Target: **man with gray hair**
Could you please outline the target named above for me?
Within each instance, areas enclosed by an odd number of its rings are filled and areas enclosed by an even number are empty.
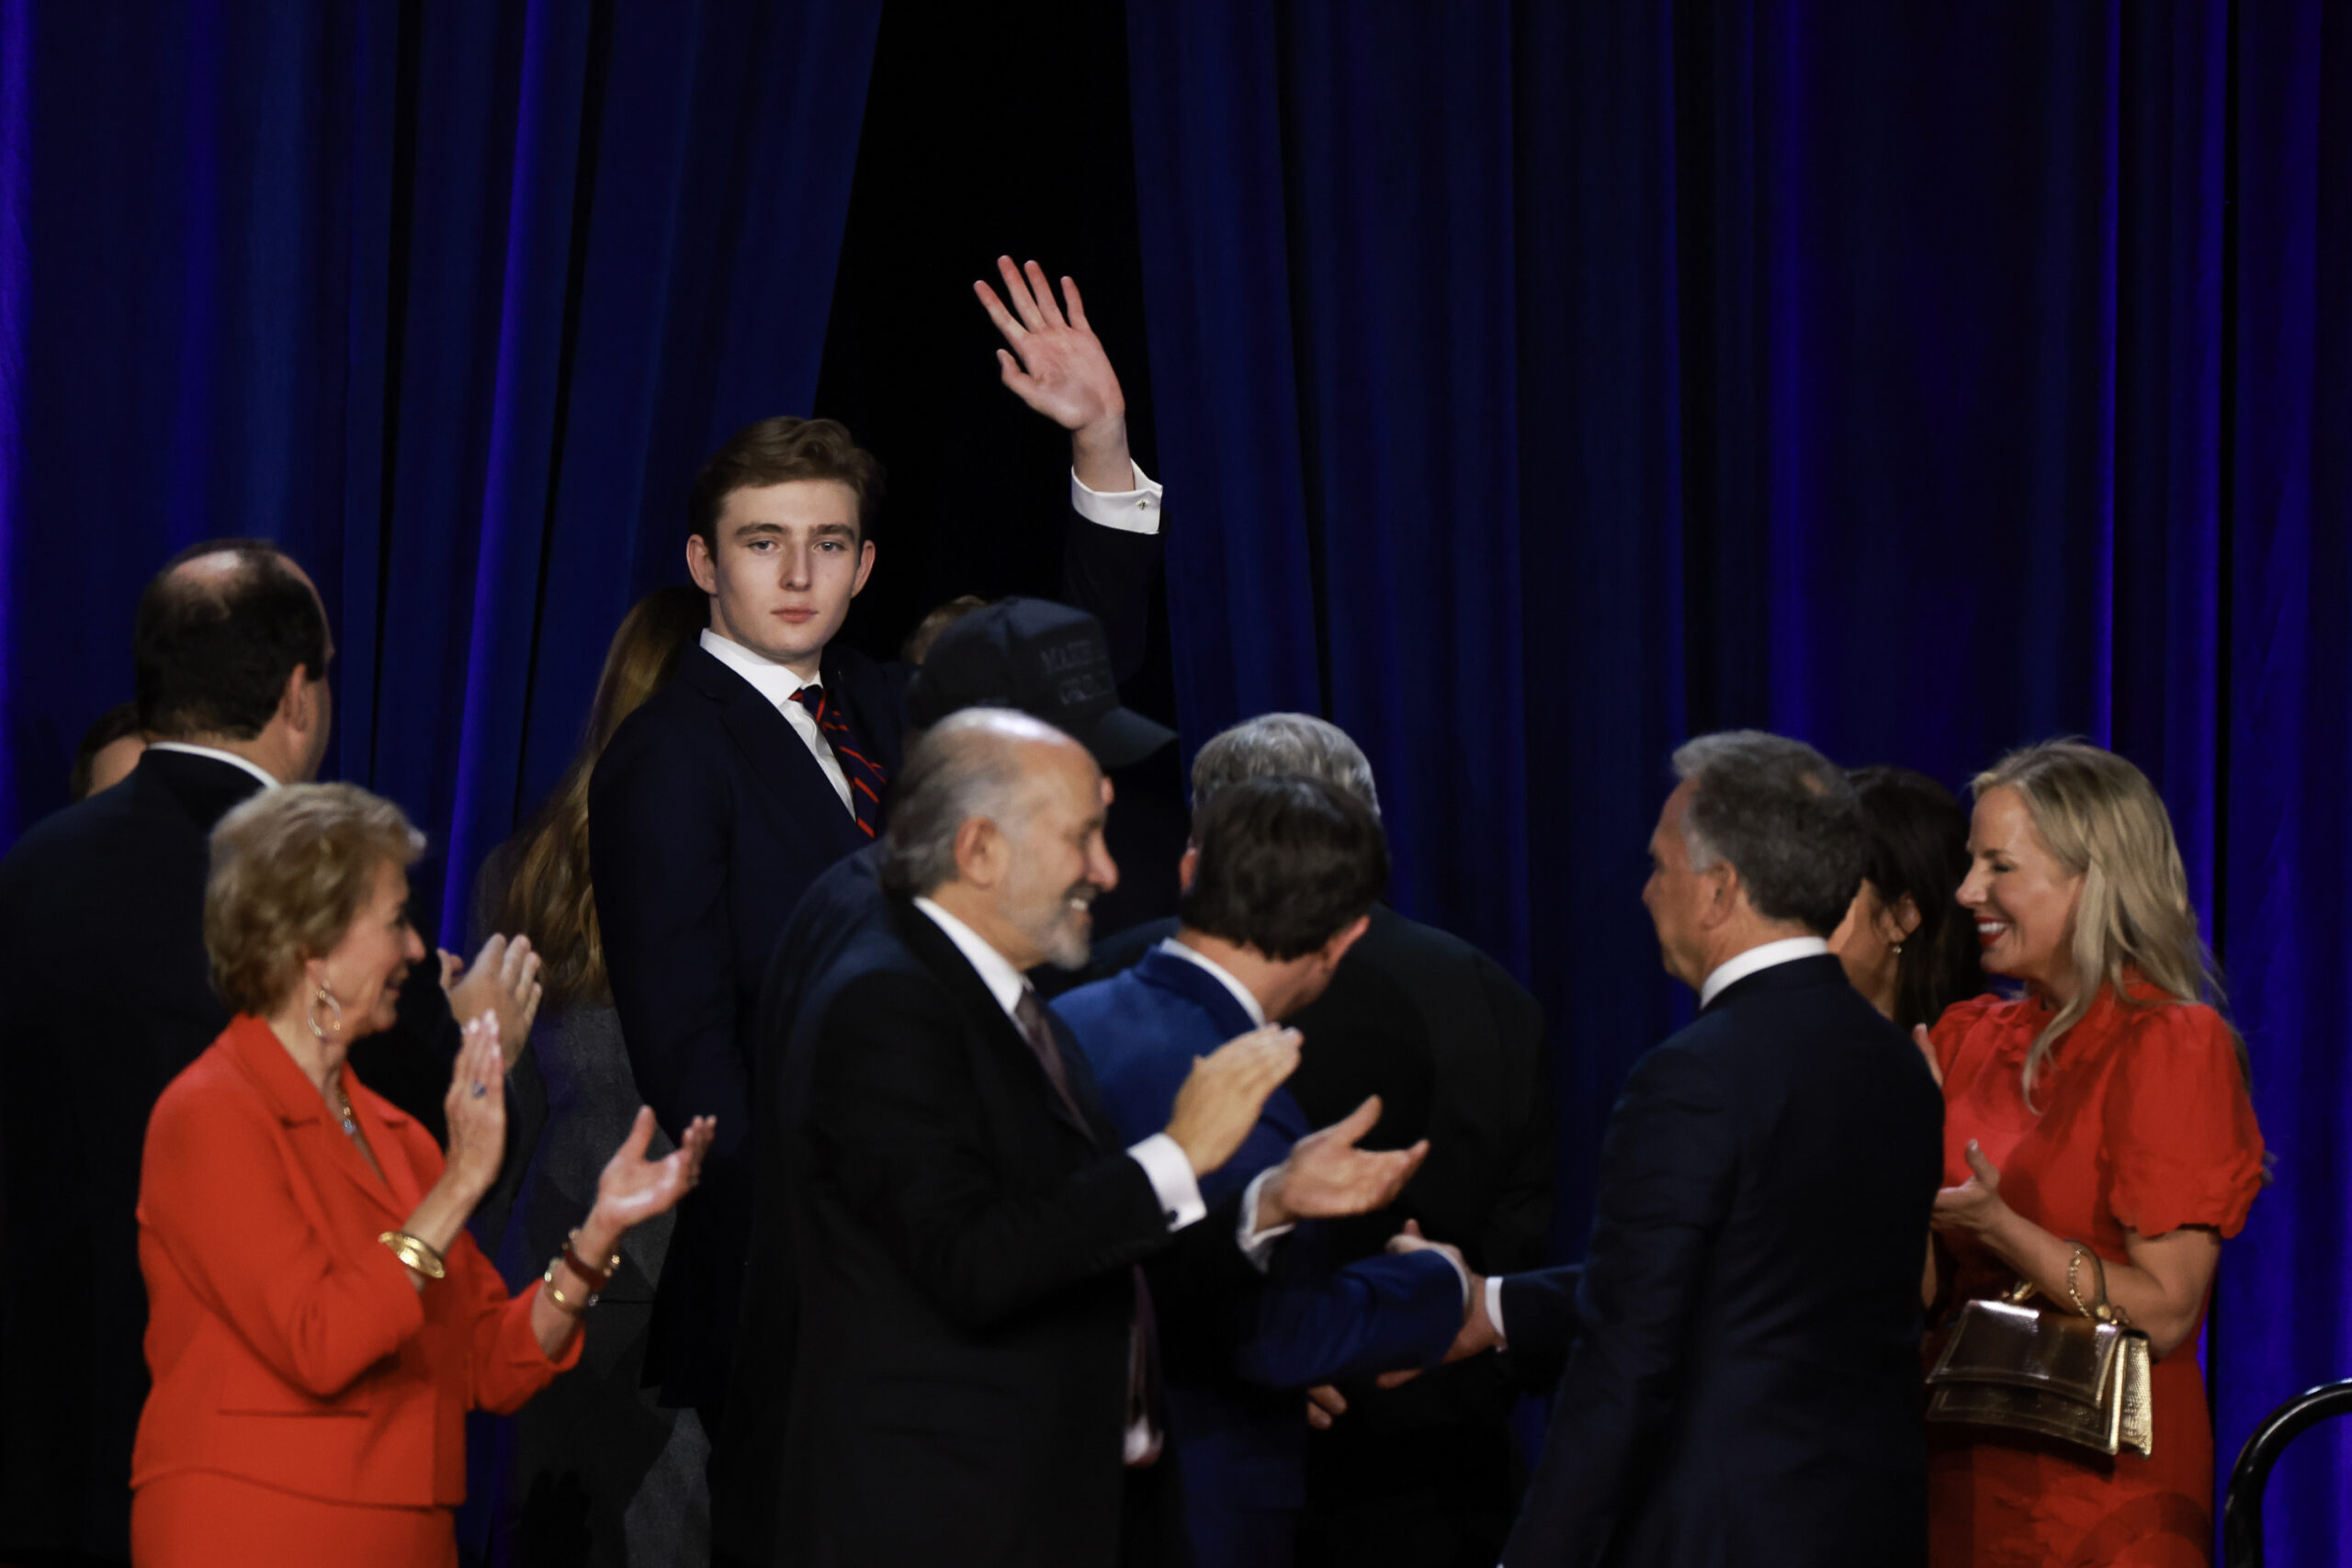
[[[1674,753],[1677,778],[1649,844],[1653,871],[1644,893],[1668,972],[1698,990],[1701,1015],[1634,1066],[1603,1145],[1596,1220],[1583,1269],[1492,1282],[1485,1322],[1466,1325],[1458,1352],[1500,1342],[1532,1357],[1565,1356],[1546,1450],[1503,1558],[1509,1568],[1574,1564],[1899,1565],[1925,1561],[1925,1449],[1919,1413],[1920,1279],[1928,1216],[1939,1181],[1941,1098],[1917,1051],[1848,983],[1826,944],[1861,879],[1865,853],[1853,793],[1839,771],[1807,745],[1757,731],[1702,736]]]
[[[1408,1219],[1428,1235],[1458,1246],[1473,1271],[1504,1273],[1541,1265],[1552,1214],[1553,1118],[1542,1008],[1501,965],[1465,942],[1378,904],[1321,995],[1290,1018],[1308,1043],[1286,1089],[1312,1125],[1329,1125],[1375,1094],[1384,1109],[1366,1145],[1393,1150],[1426,1138],[1430,1152],[1394,1209],[1329,1227],[1330,1256],[1340,1261],[1374,1256]],[[1478,1358],[1386,1388],[1368,1377],[1315,1391],[1299,1560],[1369,1568],[1494,1559],[1509,1531],[1514,1505],[1509,1420],[1521,1387],[1495,1357]],[[1310,714],[1275,713],[1254,716],[1211,738],[1196,757],[1191,781],[1195,822],[1223,790],[1247,780],[1300,775],[1333,784],[1379,811],[1374,772],[1363,750],[1342,728]],[[1176,920],[1139,926],[1098,945],[1088,979],[1121,973],[1175,934]],[[1193,862],[1189,854],[1179,879],[1190,886]]]
[[[763,1160],[732,1386],[754,1396],[731,1400],[713,1490],[721,1562],[867,1564],[967,1561],[1110,1564],[1152,1517],[1163,1489],[1153,1313],[1136,1264],[1169,1247],[1185,1250],[1187,1269],[1249,1271],[1243,1246],[1295,1220],[1356,1213],[1389,1202],[1411,1168],[1408,1156],[1360,1151],[1329,1130],[1302,1138],[1260,1188],[1208,1209],[1198,1180],[1229,1159],[1299,1055],[1295,1031],[1253,1029],[1193,1066],[1164,1128],[1122,1148],[1074,1043],[1046,1011],[1022,971],[1085,961],[1093,899],[1118,877],[1102,838],[1108,792],[1093,757],[1065,732],[1018,712],[977,707],[944,717],[911,744],[895,785],[881,876],[884,891],[800,988],[781,1061],[757,1083]]]

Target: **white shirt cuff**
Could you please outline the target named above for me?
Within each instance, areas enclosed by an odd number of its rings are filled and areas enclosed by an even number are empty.
[[[1085,485],[1072,468],[1070,496],[1072,508],[1084,519],[1102,526],[1142,535],[1155,535],[1159,531],[1164,489],[1130,460],[1136,485],[1132,491],[1114,492],[1097,491]]]
[[[1204,1218],[1206,1212],[1190,1160],[1172,1138],[1163,1133],[1154,1134],[1129,1147],[1126,1152],[1143,1168],[1159,1199],[1170,1232],[1180,1230]]]
[[[1237,1243],[1247,1258],[1260,1273],[1269,1270],[1273,1243],[1296,1228],[1294,1223],[1260,1230],[1256,1224],[1263,1185],[1281,1168],[1277,1167],[1261,1172],[1245,1190],[1237,1226]]]
[[[1486,1282],[1486,1310],[1488,1320],[1498,1340],[1503,1342],[1502,1348],[1507,1348],[1508,1336],[1504,1325],[1503,1308],[1503,1291],[1504,1278],[1498,1275],[1488,1277]]]

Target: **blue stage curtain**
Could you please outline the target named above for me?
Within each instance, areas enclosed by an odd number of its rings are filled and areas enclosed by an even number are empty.
[[[2226,1257],[2210,1349],[2223,1467],[2260,1414],[2312,1382],[2352,1373],[2341,1217],[2347,1201],[2343,965],[2352,948],[2352,841],[2341,803],[2352,791],[2352,17],[2316,0],[1937,7],[1777,0],[1658,6],[1128,0],[1138,193],[1162,460],[1192,503],[1169,548],[1178,693],[1188,743],[1267,705],[1317,705],[1363,740],[1379,773],[1405,908],[1487,945],[1535,986],[1555,1022],[1564,1250],[1581,1243],[1597,1138],[1627,1064],[1686,1010],[1636,902],[1669,746],[1689,732],[1750,724],[1805,737],[1844,763],[1908,763],[1958,785],[2011,745],[2081,732],[2138,760],[2172,806],[2198,905],[2229,967],[2278,1178]],[[2273,1561],[2334,1561],[2352,1548],[2339,1438],[2311,1438],[2274,1489]]]
[[[10,831],[58,805],[80,728],[130,693],[130,622],[138,587],[172,549],[210,535],[278,539],[318,580],[338,639],[336,741],[326,772],[386,792],[427,829],[437,853],[417,874],[421,908],[458,932],[469,870],[554,780],[576,745],[608,636],[636,595],[681,575],[684,494],[696,464],[729,429],[765,413],[810,412],[879,14],[868,0],[537,0],[507,6],[366,0],[320,6],[46,5],[4,0],[0,13],[0,626],[10,677],[0,690],[0,824]]]

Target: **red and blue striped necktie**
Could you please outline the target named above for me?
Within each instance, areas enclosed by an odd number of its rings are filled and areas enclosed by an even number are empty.
[[[888,783],[886,770],[858,749],[850,728],[839,710],[832,707],[821,684],[799,687],[793,694],[793,700],[807,708],[841,765],[850,788],[850,804],[856,824],[869,840],[878,835],[882,792]]]

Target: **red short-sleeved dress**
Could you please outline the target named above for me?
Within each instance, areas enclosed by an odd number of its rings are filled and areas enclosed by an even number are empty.
[[[2060,1044],[2036,1080],[2037,1116],[2023,1100],[2022,1063],[2052,1010],[2037,999],[1977,998],[1949,1009],[1932,1031],[1946,1090],[1945,1181],[1957,1186],[1971,1176],[1963,1149],[1973,1137],[2001,1173],[2001,1197],[2021,1214],[2062,1237],[2085,1243],[2109,1263],[2126,1263],[2125,1231],[2155,1236],[2189,1224],[2215,1227],[2225,1239],[2240,1231],[2261,1181],[2263,1144],[2229,1030],[2211,1008],[2181,1002],[2135,978],[2127,1006],[2109,987]],[[2203,1309],[2195,1332],[2152,1370],[2153,1455],[2126,1451],[2112,1461],[2077,1449],[1931,1425],[1929,1512],[1932,1568],[2189,1567],[2211,1562],[2213,1466],[2208,1411],[2199,1357]],[[1953,1300],[1991,1297],[2015,1284],[2015,1271],[1969,1239],[1946,1237],[1956,1256]]]

